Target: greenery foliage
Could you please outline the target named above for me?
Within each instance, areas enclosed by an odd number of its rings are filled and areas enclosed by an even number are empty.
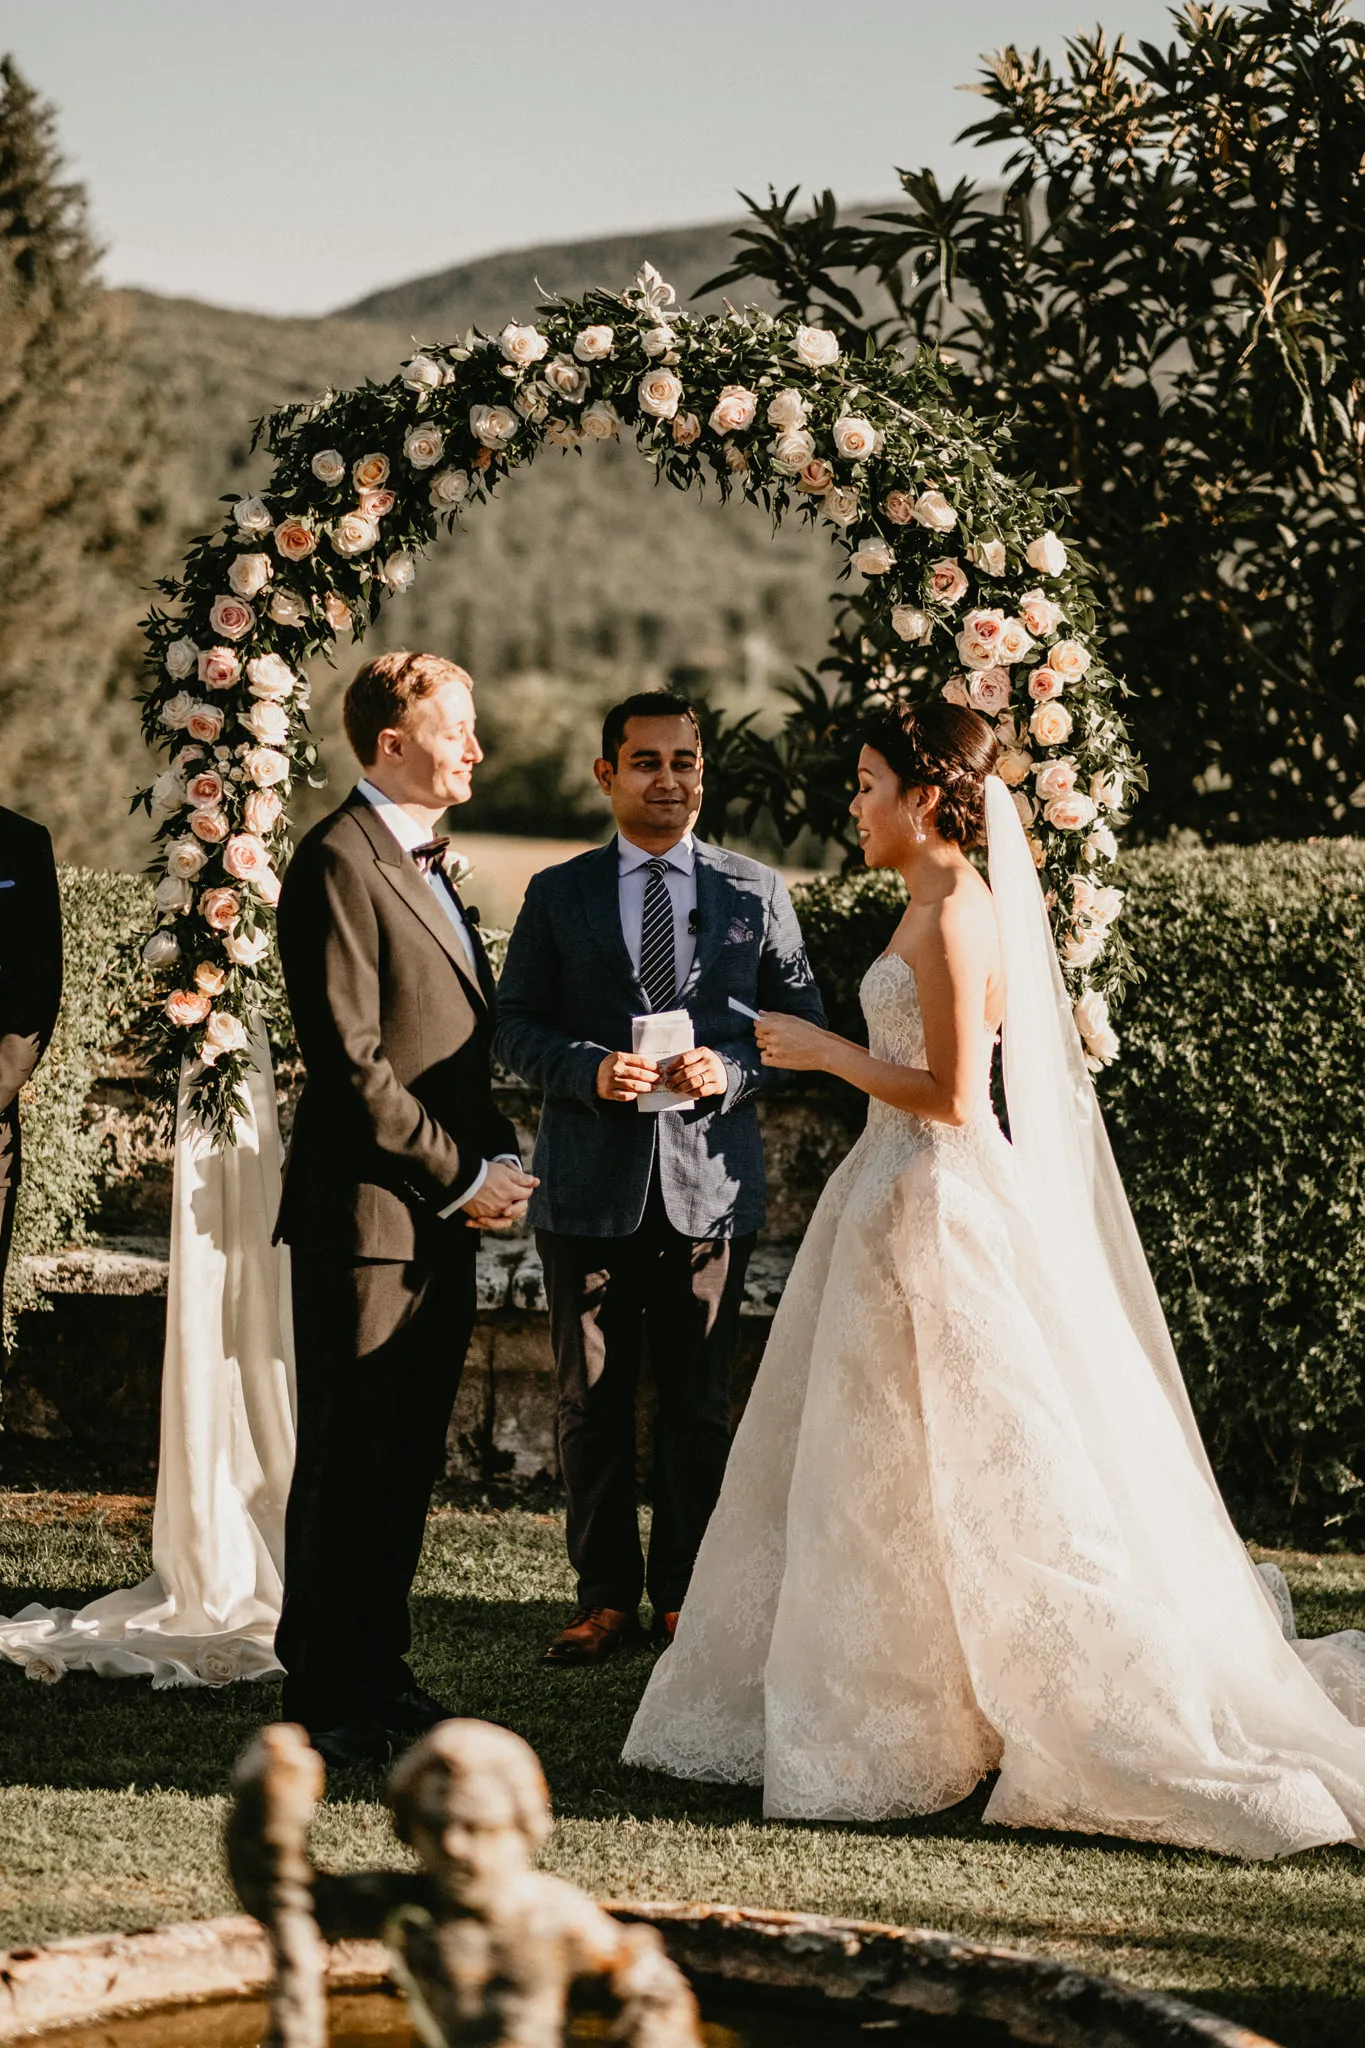
[[[1238,8],[1196,3],[1173,15],[1170,47],[1078,36],[1058,71],[1038,51],[1002,50],[976,87],[993,111],[966,133],[984,146],[1013,145],[1005,194],[964,181],[944,193],[930,170],[900,172],[906,202],[872,223],[847,223],[828,193],[805,220],[794,215],[795,192],[756,206],[732,275],[763,276],[786,312],[834,325],[852,348],[874,331],[881,347],[936,346],[956,397],[1009,418],[1018,464],[1069,495],[1068,541],[1084,550],[1106,607],[1119,665],[1136,696],[1135,733],[1152,782],[1142,824],[1149,835],[1174,825],[1237,841],[1351,830],[1351,807],[1365,805],[1365,685],[1359,652],[1365,624],[1365,313],[1365,28],[1340,0],[1263,0]],[[811,720],[788,745],[819,748]]]
[[[1365,1082],[1360,1059],[1360,1019],[1365,1013],[1365,841],[1341,840],[1244,848],[1147,847],[1124,860],[1125,924],[1139,977],[1124,1002],[1124,1058],[1101,1083],[1102,1102],[1121,1171],[1211,1455],[1239,1528],[1261,1540],[1365,1546]],[[821,878],[798,891],[798,909],[835,1028],[858,1032],[857,977],[886,942],[904,901],[897,877]]]
[[[136,945],[150,913],[150,888],[140,877],[64,867],[59,870],[63,914],[64,996],[54,1036],[34,1076],[21,1093],[23,1169],[5,1303],[5,1340],[10,1339],[19,1310],[44,1305],[24,1267],[25,1257],[77,1242],[101,1187],[102,1137],[86,1113],[92,1082],[109,1052],[129,1038],[145,978]]]

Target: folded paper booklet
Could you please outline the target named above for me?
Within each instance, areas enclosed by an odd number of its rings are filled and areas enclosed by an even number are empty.
[[[693,1020],[688,1010],[676,1009],[632,1017],[633,1051],[662,1065],[680,1053],[695,1047]],[[687,1108],[692,1105],[692,1097],[661,1086],[637,1098],[637,1109],[650,1113]]]

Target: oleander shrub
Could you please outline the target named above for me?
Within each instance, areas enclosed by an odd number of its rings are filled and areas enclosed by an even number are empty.
[[[1365,841],[1337,840],[1238,848],[1149,847],[1125,861],[1125,927],[1142,974],[1119,1015],[1123,1054],[1098,1083],[1116,1154],[1215,1467],[1242,1532],[1263,1541],[1365,1547],[1365,969]],[[821,878],[798,892],[798,907],[835,1028],[857,1032],[857,980],[891,933],[904,895],[895,876]]]

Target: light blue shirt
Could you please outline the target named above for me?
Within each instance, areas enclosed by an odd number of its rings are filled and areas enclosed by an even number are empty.
[[[675,991],[680,991],[692,966],[696,948],[695,916],[697,905],[694,839],[689,831],[676,845],[657,857],[667,862],[665,881],[673,914]],[[656,856],[618,834],[618,899],[622,932],[633,969],[639,974],[644,902],[649,864]]]

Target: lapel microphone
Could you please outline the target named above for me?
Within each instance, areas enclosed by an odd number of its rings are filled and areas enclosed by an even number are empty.
[[[687,930],[689,936],[695,937],[699,934],[701,926],[700,914],[698,909],[694,907],[689,914]]]

